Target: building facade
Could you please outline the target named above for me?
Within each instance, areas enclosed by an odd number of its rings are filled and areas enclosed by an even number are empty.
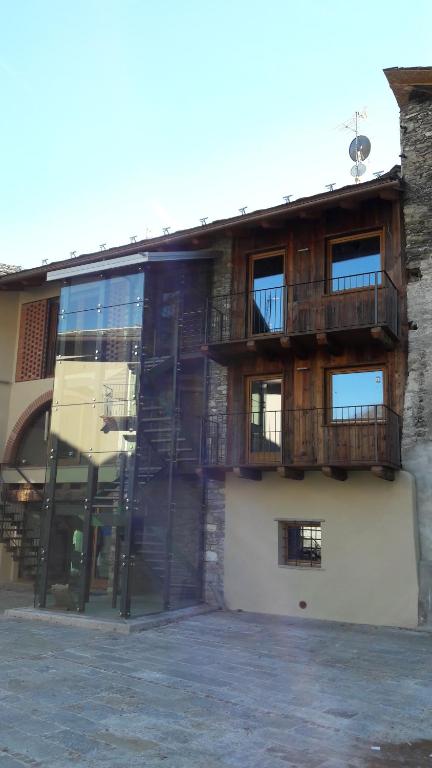
[[[0,278],[1,346],[3,364],[1,441],[3,446],[1,579],[33,578],[36,586],[36,603],[40,607],[130,617],[206,602],[231,609],[400,626],[416,626],[420,593],[420,620],[427,620],[430,530],[422,444],[428,433],[417,434],[417,376],[428,374],[411,345],[419,274],[406,263],[405,236],[414,215],[405,181],[397,166],[379,179],[170,235]]]

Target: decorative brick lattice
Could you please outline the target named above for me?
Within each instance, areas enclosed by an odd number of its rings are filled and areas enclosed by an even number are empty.
[[[21,307],[21,318],[17,357],[16,376],[16,381],[19,382],[43,378],[43,374],[45,345],[45,340],[48,304],[47,300],[42,300],[25,304]]]

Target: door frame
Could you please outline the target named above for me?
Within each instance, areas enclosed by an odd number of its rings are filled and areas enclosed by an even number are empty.
[[[256,261],[268,258],[272,258],[278,256],[282,257],[283,273],[282,298],[282,328],[280,333],[284,333],[286,325],[287,309],[285,305],[287,303],[285,298],[286,294],[287,279],[286,260],[286,251],[283,247],[279,249],[275,248],[268,251],[250,254],[248,259],[249,271],[247,284],[248,288],[247,315],[247,337],[265,335],[269,335],[265,333],[254,333],[253,326],[253,302],[252,297],[254,293],[253,283],[254,277],[254,265]]]
[[[262,374],[256,375],[252,374],[245,376],[245,399],[247,404],[246,413],[245,433],[246,461],[247,464],[276,464],[281,463],[282,457],[283,417],[284,391],[284,375],[282,371],[278,373]],[[281,423],[281,442],[280,449],[278,453],[267,452],[267,453],[262,452],[260,455],[265,458],[272,458],[272,461],[258,461],[254,459],[251,449],[251,424],[250,415],[252,412],[251,407],[252,383],[258,381],[277,381],[278,379],[281,384],[281,390],[280,395],[281,401],[280,405]],[[279,461],[275,458],[278,457]]]

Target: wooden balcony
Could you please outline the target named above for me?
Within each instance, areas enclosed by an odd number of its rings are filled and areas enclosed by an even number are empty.
[[[400,442],[399,417],[393,410],[384,405],[342,407],[283,411],[271,411],[223,414],[209,416],[203,421],[201,466],[215,476],[231,469],[240,475],[252,479],[261,479],[262,471],[276,470],[284,477],[302,480],[305,470],[321,469],[325,474],[340,480],[347,479],[346,470],[369,469],[377,475],[386,479],[393,479],[395,470],[400,468]]]
[[[292,350],[301,356],[306,355],[315,347],[326,347],[333,352],[346,345],[364,345],[372,340],[386,348],[392,348],[399,337],[399,302],[397,289],[386,272],[375,272],[304,283],[268,288],[255,291],[216,297],[208,301],[206,316],[206,341],[202,349],[210,357],[225,365],[240,354],[250,354],[262,350]]]

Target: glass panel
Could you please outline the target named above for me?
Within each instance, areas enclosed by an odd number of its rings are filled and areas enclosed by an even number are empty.
[[[258,454],[279,453],[281,445],[281,417],[282,379],[276,379],[260,380],[251,381],[250,446],[251,453]]]
[[[120,329],[128,327],[140,327],[143,308],[143,302],[139,301],[132,304],[94,308],[89,309],[77,312],[68,313],[60,312],[58,334],[81,332],[96,330],[109,330],[118,328]]]
[[[28,428],[22,438],[16,454],[16,462],[18,465],[39,466],[46,466],[48,433],[49,427],[49,410],[48,408],[39,414]]]
[[[68,453],[72,452],[72,458],[86,454],[93,457],[93,462],[98,466],[104,461],[114,458],[117,453],[134,450],[136,429],[136,410],[135,401],[123,401],[125,402],[84,404],[63,406],[54,406],[52,413],[51,426],[52,434],[60,440],[59,456],[63,458],[67,457]]]
[[[253,266],[252,286],[253,290],[252,311],[252,330],[253,334],[283,331],[284,272],[282,255],[265,258],[256,259],[252,262]]]
[[[83,557],[84,506],[82,501],[71,501],[59,501],[55,504],[50,537],[48,560],[47,598],[46,607],[60,610],[77,610],[79,606],[79,594],[82,570],[84,566]]]
[[[144,272],[134,274],[108,277],[102,279],[94,278],[88,281],[65,286],[61,292],[61,311],[65,313],[75,313],[92,309],[130,304],[144,300]]]
[[[69,405],[83,403],[103,402],[106,406],[106,415],[115,415],[119,407],[118,401],[134,400],[137,395],[139,368],[139,363],[115,362],[97,362],[86,360],[63,360],[58,360],[56,372],[53,401],[54,405]]]
[[[169,601],[170,608],[176,609],[195,604],[201,599],[201,574],[202,518],[202,491],[200,482],[196,476],[185,471],[174,472],[173,487],[173,497],[171,549]]]
[[[82,332],[70,333],[60,333],[58,337],[58,359],[107,361],[117,361],[138,362],[141,345],[141,327],[116,329],[113,333],[107,331],[99,330],[89,333]]]
[[[168,519],[168,495],[169,467],[163,465],[156,454],[151,460],[144,461],[141,457],[137,474],[136,497],[137,503],[133,514],[132,529],[130,584],[129,588],[131,600],[131,616],[138,616],[164,610]]]
[[[118,509],[107,510],[95,507],[90,518],[89,547],[88,556],[88,588],[85,612],[93,616],[101,616],[110,615],[115,608],[118,612],[122,587],[121,570],[121,556],[125,549],[126,514],[124,510]]]
[[[364,371],[337,373],[332,373],[332,420],[355,420],[381,418],[384,410],[380,407],[383,403],[384,393],[383,380],[384,376],[383,370],[378,369],[371,371]]]
[[[380,272],[381,268],[380,236],[363,238],[332,244],[331,249],[331,267],[332,291],[340,291],[359,288],[381,284],[382,277]]]

